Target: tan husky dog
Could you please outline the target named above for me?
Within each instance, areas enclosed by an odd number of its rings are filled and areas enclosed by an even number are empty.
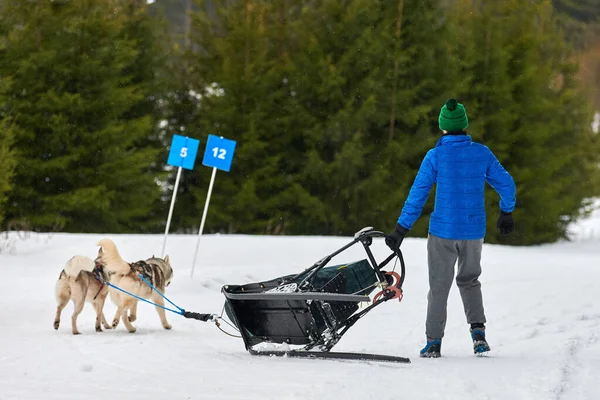
[[[101,322],[106,329],[111,329],[104,316],[103,309],[108,292],[108,288],[102,281],[104,280],[102,266],[86,256],[74,256],[67,262],[56,283],[55,292],[58,305],[54,322],[54,330],[59,329],[61,313],[71,299],[74,305],[74,311],[71,318],[73,334],[80,334],[77,325],[77,319],[83,308],[86,301],[90,302],[94,307],[96,314],[95,328],[97,332],[102,332]]]
[[[104,239],[97,243],[102,249],[101,259],[110,283],[125,291],[145,299],[149,299],[159,306],[164,306],[163,298],[145,282],[140,278],[140,274],[159,291],[164,294],[165,289],[170,283],[173,275],[173,271],[170,265],[168,255],[163,259],[155,257],[133,263],[129,263],[123,260],[114,242],[109,239]],[[111,299],[118,307],[112,322],[112,327],[117,328],[120,318],[129,332],[133,333],[137,329],[130,323],[135,321],[138,299],[128,294],[111,287],[109,291]],[[167,322],[165,310],[160,307],[155,307],[164,328],[169,330],[172,326]]]

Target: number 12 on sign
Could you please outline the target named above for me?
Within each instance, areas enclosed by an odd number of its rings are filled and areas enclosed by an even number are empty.
[[[227,152],[226,149],[221,149],[217,147],[213,148],[213,156],[221,160],[226,160],[226,156]]]
[[[236,145],[235,141],[213,135],[209,135],[202,164],[206,166],[216,168],[224,171],[229,172],[231,166]]]

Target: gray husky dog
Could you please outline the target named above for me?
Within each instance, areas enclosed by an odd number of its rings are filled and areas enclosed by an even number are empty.
[[[77,327],[77,319],[83,308],[86,301],[90,302],[93,306],[96,312],[95,328],[97,332],[102,332],[101,322],[107,330],[112,328],[107,322],[103,313],[103,309],[108,292],[108,288],[104,283],[104,272],[101,264],[97,258],[95,261],[87,257],[78,255],[71,258],[66,264],[60,275],[55,287],[55,291],[57,303],[57,307],[54,325],[55,330],[59,329],[61,313],[71,299],[75,307],[71,318],[72,328],[72,333],[76,335],[80,333]]]
[[[114,242],[109,239],[104,239],[97,243],[101,248],[102,252],[100,257],[109,281],[121,289],[141,298],[149,299],[159,306],[164,306],[163,297],[155,291],[163,293],[173,277],[173,273],[168,256],[164,258],[153,257],[146,260],[130,263],[123,260]],[[111,287],[109,291],[111,299],[118,307],[112,322],[112,327],[117,328],[120,318],[129,332],[133,333],[137,329],[130,323],[136,320],[136,315],[138,299]],[[164,328],[169,330],[172,326],[167,322],[165,310],[160,307],[155,307]],[[140,275],[157,289],[152,289],[140,276]]]

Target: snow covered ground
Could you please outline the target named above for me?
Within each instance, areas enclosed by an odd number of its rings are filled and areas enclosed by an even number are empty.
[[[600,276],[600,215],[596,214],[573,232],[578,241],[524,248],[484,245],[482,282],[488,322],[488,337],[493,350],[489,357],[474,357],[457,289],[451,291],[446,335],[441,359],[418,359],[418,351],[423,345],[427,287],[425,239],[407,238],[403,245],[407,266],[404,301],[386,303],[357,323],[335,348],[339,351],[369,352],[411,357],[412,364],[289,359],[253,357],[245,351],[242,340],[223,335],[213,324],[190,320],[169,312],[172,331],[163,330],[153,306],[140,302],[138,309],[137,334],[128,334],[123,326],[97,334],[94,330],[94,312],[88,303],[79,318],[80,335],[72,336],[70,328],[71,303],[64,311],[59,331],[52,328],[55,310],[54,285],[65,262],[75,253],[95,257],[97,240],[107,236],[115,241],[124,258],[133,261],[160,253],[163,235],[37,234],[21,240],[15,234],[0,240],[0,355],[0,400],[105,399],[357,399],[598,399],[597,379],[600,375],[600,302],[597,295]],[[166,246],[176,273],[167,294],[176,304],[191,311],[221,313],[224,298],[219,289],[225,284],[247,283],[299,271],[348,242],[348,238],[316,237],[203,236],[193,280],[190,273],[197,236],[170,235]],[[343,262],[363,259],[362,249],[356,246],[333,261]],[[380,259],[389,253],[381,240],[372,245]],[[104,310],[110,321],[116,307],[108,300]]]

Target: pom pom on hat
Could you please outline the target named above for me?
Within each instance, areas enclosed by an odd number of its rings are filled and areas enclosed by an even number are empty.
[[[451,132],[456,131],[462,131],[468,127],[468,119],[465,107],[455,99],[452,98],[447,101],[441,109],[438,120],[440,130]]]
[[[458,102],[456,99],[452,98],[448,100],[445,105],[448,110],[452,111],[456,109]]]

